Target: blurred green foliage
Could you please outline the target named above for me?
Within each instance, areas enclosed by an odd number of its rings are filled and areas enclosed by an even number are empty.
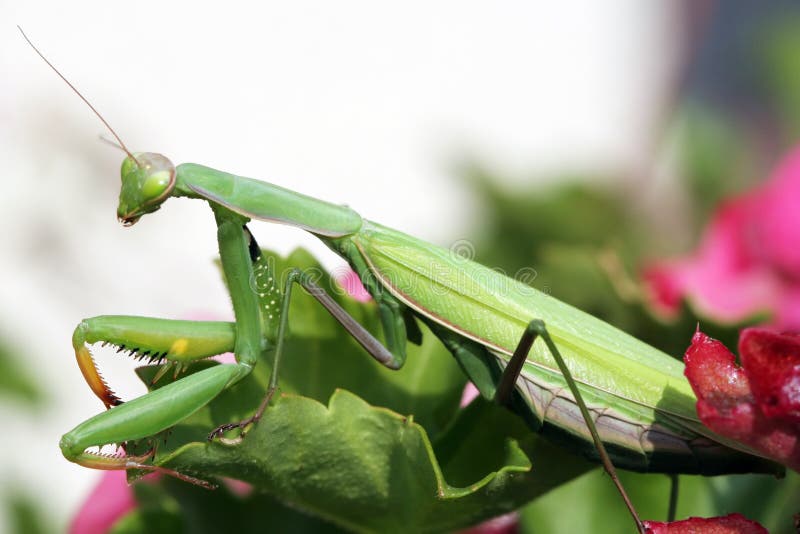
[[[18,534],[45,534],[53,531],[47,511],[39,499],[25,493],[17,491],[11,491],[6,502],[7,513],[10,521],[10,532]]]
[[[11,406],[35,417],[36,413],[44,408],[46,394],[28,370],[26,364],[29,360],[23,357],[23,353],[7,338],[0,335],[0,398]],[[48,508],[37,499],[10,483],[6,485],[3,504],[8,522],[7,526],[10,532],[22,534],[36,534],[52,532],[52,525],[54,521]]]
[[[785,145],[792,145],[800,136],[800,63],[797,59],[800,48],[800,13],[794,12],[776,19],[761,29],[756,51],[756,63],[761,66],[760,72],[766,95],[780,120],[781,139]]]
[[[44,393],[23,364],[28,360],[22,356],[22,351],[13,347],[5,337],[0,337],[0,395],[9,400],[16,401],[30,409],[39,406],[44,399]]]
[[[525,267],[534,267],[537,276],[529,283],[540,290],[606,321],[680,359],[700,319],[686,309],[676,322],[667,323],[650,313],[638,278],[643,258],[652,257],[648,253],[654,242],[652,225],[642,220],[637,206],[628,200],[624,191],[590,185],[607,180],[585,177],[548,189],[532,187],[528,190],[505,190],[497,185],[498,180],[476,167],[469,172],[469,182],[484,201],[483,216],[474,240],[478,262],[500,269],[510,275]],[[738,329],[716,325],[703,320],[703,328],[710,335],[735,347],[738,338]]]

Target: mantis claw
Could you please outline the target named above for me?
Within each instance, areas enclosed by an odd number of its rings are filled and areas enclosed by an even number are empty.
[[[253,416],[251,417],[236,423],[228,423],[217,427],[208,434],[207,440],[210,442],[216,438],[221,442],[227,445],[236,445],[242,442],[247,432],[245,428],[257,421],[257,417]],[[242,429],[236,438],[225,438],[223,434],[236,428]]]
[[[278,387],[273,386],[268,389],[266,394],[256,411],[252,416],[236,423],[229,423],[219,426],[210,433],[207,438],[209,442],[216,438],[223,443],[227,445],[235,445],[241,443],[247,432],[247,427],[259,421]],[[231,439],[222,437],[224,433],[235,428],[241,428],[239,436]]]
[[[127,455],[124,445],[117,445],[117,451],[123,451],[122,455],[84,451],[71,459],[75,462],[86,467],[105,470],[126,470],[133,469],[165,474],[207,489],[216,489],[216,484],[167,468],[143,463],[154,458],[156,450],[154,446],[141,455]],[[62,442],[62,448],[69,447],[68,443]],[[69,456],[69,452],[65,450],[65,456]]]
[[[140,463],[142,458],[148,458],[152,459],[155,455],[155,445],[147,452],[141,456],[123,456],[117,457],[125,461],[123,469],[134,469],[167,475],[203,488],[209,490],[217,489],[217,484],[171,469],[160,466]]]
[[[98,370],[95,362],[91,353],[87,347],[82,343],[75,348],[76,359],[80,369],[85,379],[96,396],[101,399],[107,409],[116,406],[121,405],[123,402],[110,388]]]

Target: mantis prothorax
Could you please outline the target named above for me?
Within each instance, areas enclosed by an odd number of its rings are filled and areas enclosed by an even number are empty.
[[[267,396],[251,418],[212,430],[210,439],[239,426],[243,438],[248,426],[259,420],[276,388],[292,288],[298,283],[313,295],[379,363],[396,370],[404,364],[407,340],[419,342],[421,320],[446,345],[484,396],[515,407],[537,432],[557,436],[585,456],[601,460],[622,494],[641,532],[643,528],[616,478],[613,466],[647,472],[720,474],[769,469],[751,450],[712,433],[697,420],[694,396],[679,361],[600,320],[480,264],[455,256],[449,251],[364,219],[350,208],[325,202],[264,182],[189,163],[176,166],[160,153],[130,153],[111,129],[128,155],[122,163],[118,218],[126,227],[157,210],[171,197],[184,197],[207,201],[216,219],[220,259],[234,308],[235,322],[200,322],[126,316],[104,316],[83,320],[74,331],[73,344],[79,366],[90,387],[109,409],[84,422],[63,436],[60,446],[66,459],[94,469],[157,469],[200,484],[196,479],[147,464],[152,452],[139,456],[104,456],[86,449],[153,436],[181,422],[251,372],[261,352],[274,348],[274,363]],[[253,283],[256,274],[270,281],[281,278],[260,261],[259,250],[246,226],[252,219],[290,225],[312,233],[348,262],[376,302],[386,345],[379,342],[301,271],[290,272],[283,285],[269,284],[266,289]],[[99,342],[113,344],[165,364],[158,377],[170,369],[178,369],[198,360],[232,350],[237,363],[211,367],[122,404],[100,376],[87,346]]]

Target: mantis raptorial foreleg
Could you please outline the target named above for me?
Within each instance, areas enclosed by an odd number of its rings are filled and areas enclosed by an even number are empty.
[[[238,364],[248,367],[248,373],[255,364],[265,344],[259,307],[258,297],[251,287],[254,276],[250,248],[252,240],[247,232],[243,230],[246,219],[224,208],[212,205],[218,228],[218,241],[221,264],[232,302],[236,324],[236,335],[234,351]]]
[[[644,526],[620,481],[612,462],[600,437],[594,422],[575,382],[572,375],[548,331],[543,321],[536,319],[530,322],[524,331],[515,350],[506,366],[495,394],[495,400],[504,405],[509,405],[518,380],[531,348],[537,337],[541,337],[553,357],[571,392],[586,424],[592,436],[599,457],[606,471],[612,480],[623,499],[637,526],[639,532],[645,532]]]
[[[185,322],[165,322],[159,319],[141,319],[140,327],[133,327],[131,318],[96,318],[77,327],[73,342],[85,375],[95,390],[107,405],[118,404],[118,400],[105,385],[96,370],[84,342],[92,342],[101,330],[109,338],[127,339],[131,343],[148,341],[144,327],[167,324],[167,334],[153,334],[161,339],[152,343],[152,349],[161,352],[166,348],[168,359],[178,362],[180,358],[170,358],[170,353],[184,352],[196,360],[204,350],[187,352],[192,340],[199,341],[202,337],[211,342],[206,352],[226,351],[232,347],[236,358],[236,363],[215,366],[191,375],[91,418],[63,436],[61,443],[62,453],[70,460],[85,466],[104,469],[123,469],[138,468],[153,452],[143,456],[109,456],[87,452],[87,448],[149,437],[170,428],[203,407],[220,393],[250,373],[262,349],[263,338],[257,297],[250,287],[253,272],[247,236],[243,230],[244,218],[222,208],[215,208],[220,256],[230,293],[236,319],[236,323],[207,323],[192,330],[196,335],[191,337]],[[183,478],[188,477],[158,469]]]
[[[93,391],[108,408],[123,403],[106,384],[98,372],[88,346],[95,343],[110,344],[118,348],[117,352],[126,351],[139,360],[165,364],[153,380],[155,382],[173,367],[177,373],[191,362],[234,350],[235,324],[230,322],[204,321],[189,321],[129,316],[101,316],[83,320],[75,329],[72,340],[77,360],[84,377]]]

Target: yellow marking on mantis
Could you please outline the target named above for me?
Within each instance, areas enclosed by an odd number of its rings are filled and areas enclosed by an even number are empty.
[[[187,351],[189,343],[188,339],[184,338],[179,338],[173,342],[169,350],[170,355],[179,357],[184,355]]]

